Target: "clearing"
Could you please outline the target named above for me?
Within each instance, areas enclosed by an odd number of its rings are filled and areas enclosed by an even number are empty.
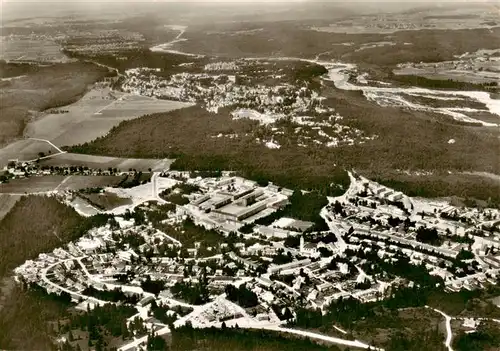
[[[60,45],[53,40],[47,39],[36,39],[34,40],[27,37],[17,36],[4,36],[0,38],[2,49],[0,52],[0,59],[3,59],[7,61],[18,61],[59,62],[68,62],[69,58],[62,53]]]
[[[117,194],[109,192],[105,192],[101,193],[92,193],[88,194],[82,193],[79,196],[84,199],[88,202],[93,206],[99,209],[107,211],[111,210],[120,206],[129,205],[133,203],[131,199],[118,196]]]
[[[74,104],[55,110],[41,118],[27,125],[25,133],[27,136],[50,140],[58,146],[73,145],[87,142],[106,135],[112,128],[123,121],[133,119],[140,116],[160,112],[164,112],[190,106],[190,104],[175,101],[163,100],[111,91],[108,87],[100,89],[93,89]]]
[[[169,169],[170,165],[175,160],[169,159],[150,159],[128,158],[111,157],[69,153],[63,153],[41,161],[41,165],[54,166],[86,166],[93,169],[100,169],[116,168],[123,171],[134,169],[138,171],[147,171],[151,168],[152,171],[161,171]]]
[[[110,74],[107,69],[88,63],[77,62],[73,63],[38,66],[35,71],[19,78],[1,82],[0,99],[0,145],[6,144],[11,141],[22,136],[25,127],[28,122],[42,111],[59,106],[63,106],[78,100],[85,92],[88,86]]]
[[[61,191],[68,190],[77,190],[86,188],[112,186],[118,184],[122,179],[122,177],[114,176],[78,176],[80,175],[71,176],[51,175],[47,176],[35,177],[11,180],[7,183],[0,184],[0,194],[22,194],[45,193],[57,190]]]

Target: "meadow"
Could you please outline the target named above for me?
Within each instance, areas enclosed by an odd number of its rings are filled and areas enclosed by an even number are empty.
[[[57,64],[43,66],[23,77],[8,81],[3,81],[0,97],[0,145],[4,145],[11,141],[22,136],[27,123],[41,112],[48,109],[69,104],[78,100],[85,93],[88,86],[108,75],[108,70],[90,63],[74,62],[73,63]]]
[[[60,191],[69,190],[76,190],[95,187],[103,187],[116,185],[124,178],[119,176],[88,176],[76,175],[72,176],[54,175],[50,175],[46,176],[39,176],[27,178],[22,178],[10,180],[9,182],[0,184],[0,194],[17,194],[44,193],[51,192],[56,190]]]
[[[60,108],[66,113],[48,113],[26,126],[25,134],[30,137],[34,137],[49,140],[59,146],[79,144],[105,135],[115,126],[123,121],[132,119],[148,113],[166,112],[175,109],[181,108],[190,105],[185,103],[166,100],[160,100],[142,96],[136,96],[112,91],[106,87],[101,89],[92,89],[74,104]]]

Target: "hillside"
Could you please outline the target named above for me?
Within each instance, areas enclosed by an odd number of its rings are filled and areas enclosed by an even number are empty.
[[[2,76],[9,76],[11,71],[17,71],[28,75],[9,80],[0,82],[0,146],[16,138],[22,136],[25,124],[39,112],[50,108],[67,105],[76,101],[85,93],[87,87],[108,74],[107,69],[88,63],[74,62],[76,63],[58,64],[40,67],[33,69],[17,65],[3,64],[0,71]]]
[[[0,223],[0,278],[8,275],[10,270],[21,264],[26,260],[35,258],[39,253],[48,252],[69,242],[82,235],[96,223],[108,220],[106,216],[86,218],[79,216],[75,210],[61,203],[55,197],[35,196],[28,196],[20,199]]]

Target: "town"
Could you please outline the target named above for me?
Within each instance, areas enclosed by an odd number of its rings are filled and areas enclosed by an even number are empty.
[[[2,2],[0,70],[0,350],[113,351],[356,351],[500,351],[500,207],[499,174],[500,58],[498,9],[490,3],[392,2],[286,1],[104,2]]]
[[[265,129],[266,139],[256,138],[256,142],[271,148],[280,148],[282,142],[292,142],[301,147],[308,147],[316,145],[324,145],[328,147],[359,144],[375,139],[377,135],[368,135],[361,130],[342,123],[343,118],[331,107],[323,104],[325,98],[319,95],[311,78],[324,73],[324,68],[309,62],[296,62],[298,72],[290,72],[289,62],[285,61],[255,60],[246,59],[237,61],[221,62],[211,62],[201,66],[199,62],[183,63],[179,64],[179,69],[189,70],[169,75],[160,69],[142,68],[130,69],[126,71],[120,87],[126,93],[197,103],[209,112],[218,113],[220,109],[228,108],[233,119],[243,118],[257,121],[261,126],[270,126]],[[236,134],[217,134],[213,138],[237,138],[242,136]],[[288,132],[292,127],[294,133],[290,136]]]
[[[448,291],[475,290],[497,281],[500,267],[500,210],[455,207],[443,201],[412,198],[350,172],[351,185],[342,196],[328,198],[315,222],[287,216],[287,210],[307,192],[296,192],[271,183],[263,186],[225,171],[217,177],[204,177],[188,172],[165,171],[154,172],[150,180],[129,189],[106,188],[100,191],[131,197],[131,202],[107,211],[96,211],[109,216],[107,225],[91,230],[77,241],[38,256],[15,269],[16,279],[23,284],[37,284],[49,293],[67,294],[82,310],[115,303],[135,306],[138,312],[127,320],[133,326],[139,318],[147,330],[162,335],[169,332],[169,325],[176,327],[188,324],[200,328],[220,325],[284,331],[296,317],[298,306],[326,311],[331,303],[344,298],[354,298],[364,303],[382,300],[396,287],[423,284],[428,278]],[[130,350],[148,341],[146,334],[124,344],[119,350]],[[53,196],[74,206],[71,192],[55,192]],[[369,344],[353,341],[357,347],[369,348]]]

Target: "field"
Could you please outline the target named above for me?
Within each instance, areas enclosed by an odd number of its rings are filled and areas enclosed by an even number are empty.
[[[59,44],[52,40],[36,39],[32,40],[28,38],[16,36],[12,38],[2,36],[1,41],[2,49],[0,52],[0,59],[8,61],[20,61],[22,62],[27,61],[50,62],[66,62],[70,60],[61,52]]]
[[[138,171],[147,171],[151,168],[152,171],[162,171],[168,169],[174,160],[168,159],[150,159],[128,158],[111,157],[70,153],[64,153],[53,157],[45,159],[39,162],[41,165],[52,166],[84,166],[95,169],[100,169],[105,170],[109,168],[117,168],[118,170],[127,171],[130,169],[135,169]]]
[[[392,34],[404,30],[420,30],[429,29],[458,30],[466,28],[488,28],[496,23],[498,19],[494,11],[488,11],[488,9],[482,6],[474,8],[470,7],[454,8],[439,8],[423,9],[393,14],[385,14],[383,21],[380,21],[379,17],[375,15],[369,16],[355,16],[330,24],[327,26],[315,28],[316,30],[324,32],[333,33],[366,34],[366,33],[385,34]]]
[[[16,195],[8,195],[0,194],[0,221],[8,213],[20,198],[20,196]]]
[[[55,144],[59,146],[72,145],[86,142],[105,135],[115,126],[121,122],[147,114],[158,112],[164,112],[190,105],[184,103],[165,100],[159,100],[141,96],[137,96],[113,92],[106,88],[90,90],[84,97],[73,104],[60,109],[67,113],[49,113],[27,125],[26,132],[27,136],[50,140]]]
[[[0,169],[7,165],[9,160],[16,159],[23,161],[34,160],[40,157],[40,153],[47,155],[59,153],[56,149],[48,143],[41,141],[29,139],[24,139],[13,142],[2,149],[0,149]]]
[[[0,146],[22,136],[26,125],[31,119],[37,116],[40,112],[53,107],[67,105],[77,100],[85,93],[87,86],[109,74],[107,69],[92,64],[76,62],[70,63],[41,66],[34,72],[20,78],[1,82],[0,101]]]
[[[49,176],[44,176],[10,180],[8,183],[0,184],[0,194],[18,194],[43,193],[49,192],[57,190],[61,191],[68,190],[76,190],[93,187],[99,187],[112,186],[118,184],[122,179],[122,177],[114,176],[81,176],[77,175],[73,176],[51,175]]]
[[[95,207],[96,207],[102,210],[108,211],[123,205],[132,204],[132,200],[128,198],[123,198],[113,193],[105,192],[107,193],[102,193],[80,194],[80,196],[86,200]]]

